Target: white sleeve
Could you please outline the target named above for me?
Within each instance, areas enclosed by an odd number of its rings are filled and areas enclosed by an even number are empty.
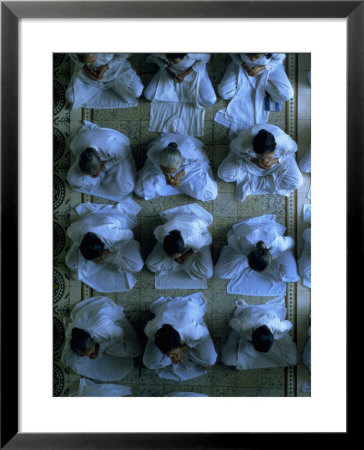
[[[165,54],[151,54],[146,58],[146,62],[149,63],[153,63],[159,66],[160,69],[166,68],[168,65]]]
[[[293,238],[289,236],[279,236],[272,242],[272,246],[274,249],[275,253],[279,254],[291,248],[295,245]]]
[[[130,55],[130,53],[115,53],[113,58],[109,64],[109,67],[113,67],[125,62],[129,57]]]
[[[147,268],[152,272],[159,272],[163,270],[170,270],[172,265],[172,259],[167,256],[164,251],[161,243],[158,243],[154,248],[147,258],[145,263]]]
[[[192,348],[196,347],[199,343],[209,335],[209,332],[205,324],[201,324],[196,322],[192,322],[189,326],[185,327],[182,332],[183,333],[183,337],[188,347]]]
[[[192,66],[192,69],[196,72],[200,72],[204,70],[205,70],[206,64],[209,60],[210,58],[210,54],[196,54],[190,53],[192,54],[188,54],[188,55],[190,59],[195,61]]]
[[[269,62],[266,66],[267,69],[271,71],[275,70],[280,64],[282,64],[286,57],[286,54],[284,53],[273,53],[272,56],[271,60]]]
[[[242,64],[242,61],[240,57],[240,54],[234,53],[232,54],[230,54],[231,59],[232,57],[232,62],[239,66]]]
[[[97,341],[101,342],[105,342],[113,340],[122,338],[125,334],[123,329],[119,326],[114,323],[113,321],[104,319],[99,326],[93,330],[93,337]]]

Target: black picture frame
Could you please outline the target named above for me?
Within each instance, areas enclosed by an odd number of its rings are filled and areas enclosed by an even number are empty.
[[[312,437],[309,433],[300,434],[242,433],[78,433],[18,433],[18,325],[15,320],[18,316],[17,292],[18,282],[18,45],[18,25],[21,18],[203,18],[347,18],[347,209],[347,298],[355,299],[360,290],[359,281],[364,273],[364,264],[354,257],[359,247],[359,257],[363,252],[363,212],[364,192],[362,178],[364,163],[364,1],[226,1],[160,2],[156,1],[94,2],[28,2],[1,2],[1,280],[1,448],[12,449],[97,449],[188,448],[259,448],[267,444],[272,448],[278,441],[280,446],[296,441],[302,444],[311,445]],[[348,432],[334,434],[335,444],[342,445],[352,434],[349,418],[352,409],[348,408]],[[327,445],[328,434],[315,433],[315,444],[322,440]],[[348,357],[351,351],[348,345]]]

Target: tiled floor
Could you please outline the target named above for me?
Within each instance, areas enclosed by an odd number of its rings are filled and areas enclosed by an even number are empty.
[[[54,305],[55,327],[55,384],[54,395],[68,396],[78,383],[78,375],[63,367],[60,360],[64,338],[63,318],[69,315],[70,308],[81,299],[98,294],[76,280],[64,265],[64,257],[70,247],[64,231],[77,218],[73,207],[82,201],[107,202],[101,199],[71,192],[65,180],[70,163],[69,152],[63,141],[71,133],[78,129],[82,119],[93,120],[97,125],[119,130],[129,137],[138,169],[143,166],[148,143],[159,134],[148,131],[150,103],[141,98],[137,107],[124,110],[75,110],[70,112],[62,97],[62,90],[58,85],[55,97],[55,177],[59,177],[55,189],[55,242],[57,246],[55,257],[55,296]],[[133,396],[160,396],[176,390],[195,391],[212,396],[260,396],[309,395],[300,392],[300,386],[308,376],[307,370],[302,364],[290,369],[278,368],[244,371],[237,371],[222,365],[219,361],[204,376],[177,384],[158,378],[153,371],[138,366],[120,383],[131,387]],[[235,185],[218,181],[219,194],[215,201],[200,204],[214,215],[214,221],[210,229],[213,236],[213,258],[216,262],[228,231],[235,222],[254,216],[270,213],[276,214],[279,222],[286,225],[289,214],[297,214],[290,219],[294,225],[291,235],[297,239],[297,255],[302,251],[302,231],[309,224],[304,224],[302,218],[302,204],[310,202],[306,197],[311,177],[305,175],[305,185],[289,199],[275,195],[250,196],[241,204],[234,200]],[[310,54],[287,56],[287,69],[295,88],[296,98],[279,113],[271,113],[270,121],[289,132],[299,143],[299,157],[310,142],[310,87],[307,76],[310,65]],[[214,278],[208,281],[208,288],[203,291],[207,301],[207,312],[205,320],[219,352],[229,333],[228,322],[232,316],[235,301],[239,296],[226,294],[226,281]],[[151,302],[162,295],[183,296],[194,291],[180,290],[154,290],[154,275],[144,268],[137,276],[137,283],[131,292],[106,295],[125,307],[126,316],[132,321],[137,321],[143,311],[147,310]],[[195,202],[191,198],[181,195],[145,201],[133,195],[135,199],[142,207],[134,233],[137,240],[141,242],[142,253],[144,260],[154,246],[153,232],[156,225],[160,223],[158,212],[175,206]],[[217,103],[205,111],[205,135],[201,138],[212,164],[216,180],[216,169],[228,151],[228,129],[212,121],[216,112],[224,107],[226,102],[220,98]],[[289,310],[290,318],[294,324],[293,334],[301,351],[306,340],[310,313],[310,291],[299,283],[290,287],[295,303]],[[214,86],[218,84],[230,59],[227,54],[213,54],[207,67]],[[70,63],[66,55],[55,55],[55,82],[66,88],[69,79]],[[140,75],[145,86],[157,68],[146,63],[144,53],[131,56],[132,66]],[[263,303],[270,297],[244,297],[248,303]]]

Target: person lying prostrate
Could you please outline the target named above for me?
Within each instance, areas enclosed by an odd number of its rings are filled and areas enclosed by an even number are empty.
[[[217,196],[217,184],[214,180],[209,160],[203,149],[203,143],[194,137],[165,133],[150,143],[146,161],[144,167],[138,172],[138,179],[135,188],[135,193],[147,200],[160,196],[174,195],[181,193],[188,195],[193,198],[204,201],[214,200]]]
[[[298,281],[297,265],[291,249],[294,245],[294,240],[288,236],[284,236],[286,228],[276,222],[276,215],[263,215],[240,222],[234,225],[227,235],[228,245],[223,247],[214,270],[215,275],[222,279],[230,279],[227,288],[227,293],[234,294],[256,296],[263,296],[284,295],[286,291],[286,283]]]
[[[297,150],[297,145],[295,141],[278,127],[271,124],[259,124],[240,132],[230,143],[230,152],[220,165],[218,169],[218,177],[227,182],[236,182],[236,200],[243,201],[248,195],[267,194],[273,193],[285,196],[289,196],[291,192],[303,184],[303,177],[296,163],[295,154]]]
[[[79,205],[76,209],[81,218],[69,227],[67,233],[73,243],[72,247],[66,257],[66,264],[71,269],[77,271],[78,279],[99,292],[122,292],[132,289],[136,282],[133,273],[140,272],[144,264],[140,251],[140,244],[135,240],[131,228],[137,225],[136,216],[140,209],[139,205],[129,197],[117,205],[109,205],[86,203]]]
[[[216,96],[206,69],[206,64],[210,59],[210,54],[184,53],[171,53],[167,54],[153,54],[147,57],[147,62],[154,63],[159,66],[159,70],[149,83],[144,92],[145,98],[152,102],[151,106],[149,130],[154,131],[172,133],[178,133],[191,136],[203,136],[204,128],[204,107],[212,105],[216,102]]]
[[[82,107],[86,108],[103,109],[128,108],[137,106],[137,99],[141,96],[143,89],[143,85],[140,78],[132,68],[128,59],[131,54],[115,53],[80,53],[76,54],[70,54],[70,58],[75,64],[75,69],[66,92],[66,98],[72,104],[72,108],[78,108]]]
[[[154,286],[158,289],[207,289],[207,280],[213,276],[213,266],[210,247],[212,239],[207,227],[213,222],[212,215],[200,206],[196,204],[191,204],[170,209],[159,213],[164,223],[156,227],[154,234],[158,242],[146,261],[146,267],[151,271],[156,273]]]
[[[233,317],[229,323],[232,330],[223,348],[221,358],[223,364],[234,367],[238,370],[246,370],[273,367],[284,367],[297,364],[298,360],[297,346],[287,332],[293,327],[292,323],[285,319],[286,315],[286,311],[284,297],[277,297],[263,304],[257,305],[249,305],[242,299],[236,301],[236,307]]]
[[[240,54],[231,54],[232,61],[218,87],[218,93],[223,99],[230,100],[228,107],[216,113],[215,121],[230,128],[230,139],[240,131],[250,127],[255,124],[266,123],[269,117],[269,111],[279,111],[281,107],[281,102],[285,102],[293,97],[293,88],[285,72],[283,64],[286,55],[282,53],[245,53]]]
[[[107,297],[96,296],[80,301],[73,309],[70,316],[70,322],[65,332],[66,340],[61,359],[65,367],[71,367],[77,374],[101,381],[117,381],[125,377],[133,369],[133,359],[141,354],[142,350],[136,332],[126,318],[124,314],[124,308],[117,304]]]
[[[184,297],[162,297],[151,303],[150,310],[155,314],[155,318],[146,325],[144,332],[148,339],[143,358],[143,363],[147,368],[156,370],[158,377],[176,381],[187,380],[205,374],[209,367],[215,364],[217,356],[213,343],[203,317],[206,311],[206,301],[201,291]]]
[[[87,194],[96,196],[114,201],[120,201],[127,195],[132,194],[136,179],[136,171],[135,162],[131,151],[129,139],[123,134],[115,130],[105,128],[101,128],[91,122],[85,121],[79,130],[71,137],[69,146],[71,151],[76,155],[77,160],[70,169],[67,176],[67,180],[73,190]]]

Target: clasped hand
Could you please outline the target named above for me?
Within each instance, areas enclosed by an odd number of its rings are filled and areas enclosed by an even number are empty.
[[[167,173],[165,174],[166,182],[167,184],[172,186],[173,187],[179,187],[180,183],[180,179],[185,173],[186,172],[182,169],[181,171],[177,173],[174,177],[171,174]]]
[[[173,79],[175,82],[179,83],[183,83],[185,76],[186,78],[187,73],[182,73],[178,74],[176,73],[168,67],[167,70],[167,71]]]
[[[179,258],[175,259],[176,262],[181,265],[185,263],[188,258],[192,253],[191,249],[190,251],[182,254]]]
[[[178,364],[182,362],[183,358],[183,351],[187,350],[189,348],[185,344],[182,346],[172,350],[168,355],[172,361],[173,364]]]
[[[89,67],[85,65],[83,68],[87,74],[89,78],[96,81],[100,80],[103,78],[104,74],[108,69],[109,68],[108,65],[102,66],[94,69],[90,69]]]

